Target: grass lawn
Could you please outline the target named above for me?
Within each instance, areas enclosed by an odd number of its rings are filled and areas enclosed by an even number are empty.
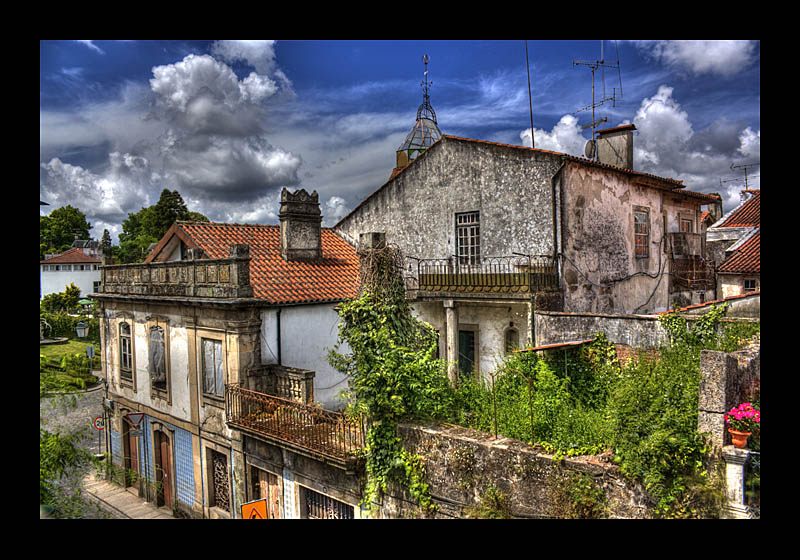
[[[58,362],[66,355],[70,355],[79,354],[85,356],[87,347],[91,345],[95,346],[95,356],[93,363],[93,368],[99,368],[99,358],[98,354],[100,349],[98,344],[94,344],[74,339],[72,339],[67,342],[62,344],[40,345],[40,355],[44,355],[50,360]]]

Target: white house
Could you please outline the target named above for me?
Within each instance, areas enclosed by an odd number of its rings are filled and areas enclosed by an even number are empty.
[[[72,283],[79,287],[82,295],[97,291],[100,285],[101,277],[100,267],[102,259],[85,253],[83,249],[74,246],[68,250],[40,261],[40,299],[51,293],[61,293]]]

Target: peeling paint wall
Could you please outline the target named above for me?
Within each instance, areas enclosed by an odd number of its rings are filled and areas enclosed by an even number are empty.
[[[669,254],[665,233],[680,231],[680,219],[691,219],[697,232],[700,214],[700,204],[658,189],[637,184],[634,177],[604,169],[569,162],[564,171],[560,217],[563,253],[562,272],[565,296],[564,311],[606,313],[643,313],[668,309],[670,305]],[[634,207],[647,208],[649,217],[648,257],[635,257]]]

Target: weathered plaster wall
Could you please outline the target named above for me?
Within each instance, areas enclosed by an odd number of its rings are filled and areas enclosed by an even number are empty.
[[[361,232],[386,232],[387,243],[400,247],[404,254],[420,258],[445,258],[455,254],[455,213],[480,211],[481,256],[509,255],[513,252],[533,254],[551,254],[553,250],[552,197],[550,180],[561,163],[556,156],[527,149],[445,137],[396,177],[372,195],[358,208],[334,228],[353,243],[357,243]]]
[[[669,309],[669,265],[665,233],[679,231],[681,218],[692,219],[697,232],[700,204],[667,194],[661,190],[637,184],[631,176],[569,161],[564,170],[561,213],[563,251],[565,258],[562,266],[565,291],[564,311],[585,311],[601,313],[642,313]],[[649,257],[635,258],[634,223],[634,206],[649,208]]]

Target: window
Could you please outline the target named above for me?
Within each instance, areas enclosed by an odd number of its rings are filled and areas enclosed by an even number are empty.
[[[459,264],[466,265],[480,264],[480,229],[479,212],[469,212],[456,214],[456,247]]]
[[[634,226],[635,258],[647,258],[649,255],[649,209],[642,207],[634,207]]]
[[[130,323],[124,322],[119,324],[119,338],[120,360],[120,375],[122,379],[132,380],[132,356],[131,333]]]
[[[507,328],[505,335],[505,353],[510,354],[514,350],[519,349],[519,331],[515,328]]]
[[[209,486],[210,496],[210,505],[221,509],[230,513],[229,484],[227,455],[207,448],[208,456],[207,454],[210,482]]]
[[[222,344],[221,340],[206,339],[201,339],[202,355],[203,389],[204,393],[211,394],[220,397],[224,397],[224,384],[225,380],[223,358]]]
[[[744,279],[744,285],[743,289],[744,293],[752,292],[756,291],[756,279]]]
[[[350,505],[301,486],[301,518],[314,519],[354,519],[354,508]]]
[[[163,391],[167,390],[165,345],[164,328],[156,326],[150,328],[149,337],[149,370],[152,387]]]
[[[682,218],[680,221],[680,231],[683,232],[689,233],[693,233],[693,221],[689,219]]]

